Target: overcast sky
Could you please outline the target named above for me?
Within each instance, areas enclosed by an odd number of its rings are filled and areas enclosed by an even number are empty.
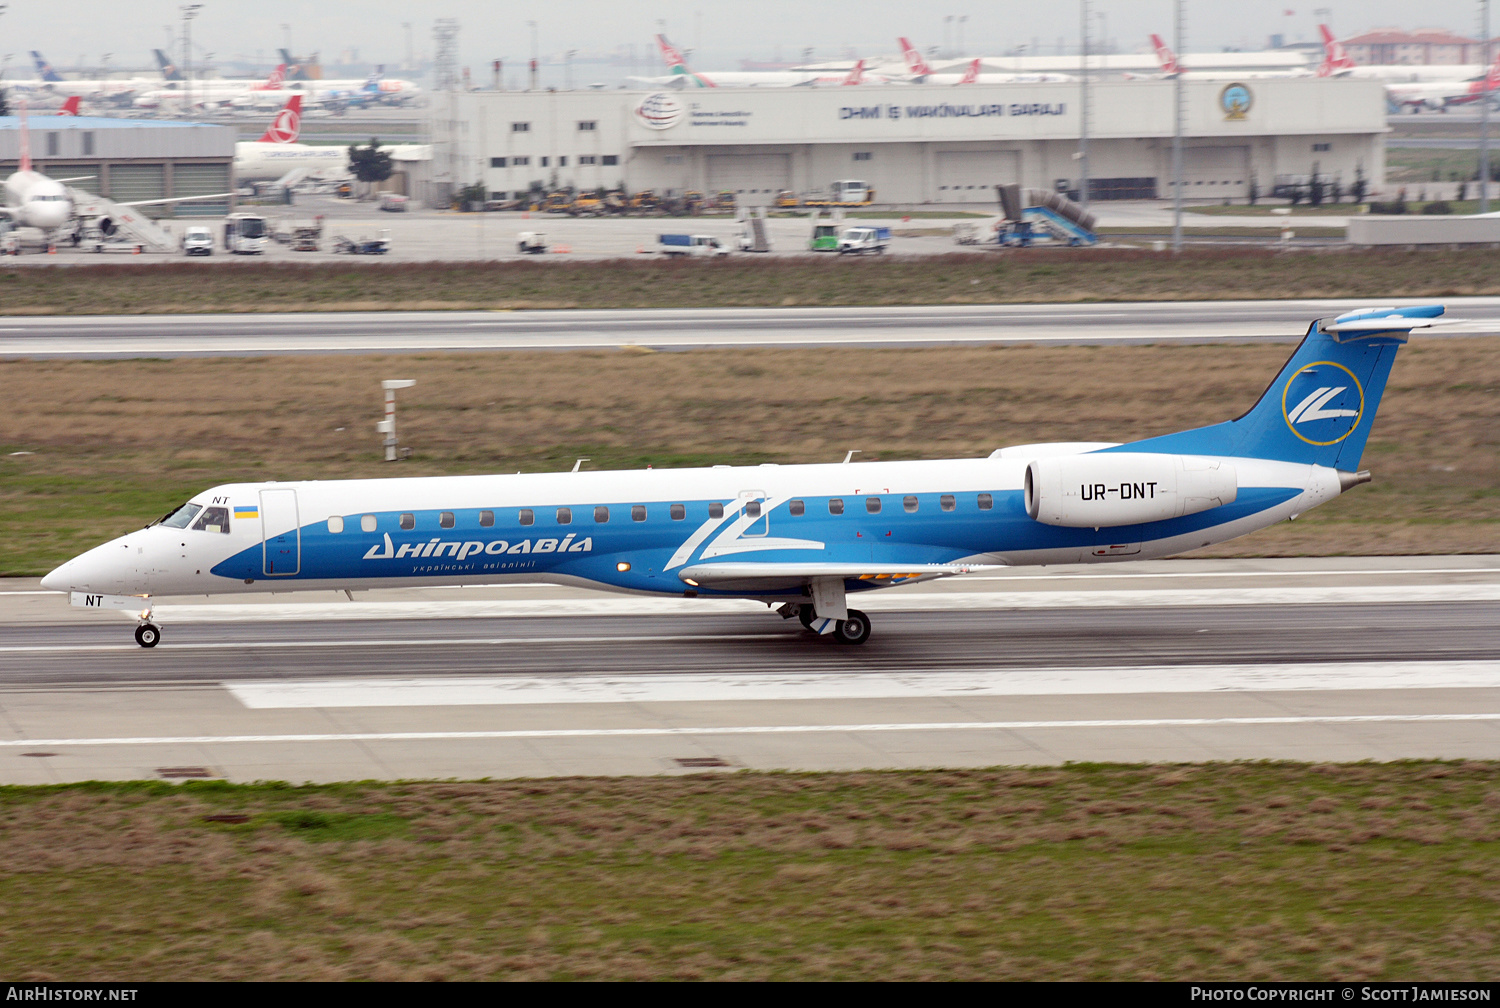
[[[1044,3],[1018,0],[649,0],[205,0],[191,28],[196,59],[209,52],[221,59],[270,60],[289,35],[295,53],[320,52],[327,63],[346,50],[357,50],[361,60],[397,64],[406,57],[408,22],[417,57],[431,56],[433,19],[452,16],[461,22],[460,59],[479,78],[492,58],[517,63],[530,55],[528,20],[535,20],[541,52],[603,53],[630,42],[644,55],[662,19],[674,44],[697,50],[692,63],[698,69],[737,69],[740,57],[796,59],[809,46],[819,58],[834,59],[848,49],[862,55],[895,54],[895,35],[907,35],[922,49],[943,43],[947,16],[950,44],[956,45],[962,16],[962,48],[970,55],[1000,55],[1023,43],[1050,54],[1059,42],[1076,47],[1079,31],[1078,0]],[[11,0],[0,19],[11,76],[17,76],[28,50],[39,49],[56,65],[96,64],[107,51],[112,65],[143,65],[180,25],[180,3],[157,0]],[[1469,35],[1478,34],[1478,0],[1319,0],[1316,8],[1295,0],[1186,0],[1188,51],[1263,47],[1270,33],[1284,33],[1290,41],[1316,39],[1317,10],[1328,9],[1335,32],[1343,37],[1379,25],[1444,27]],[[1140,49],[1152,31],[1171,37],[1173,0],[1092,0],[1099,24],[1119,52]]]

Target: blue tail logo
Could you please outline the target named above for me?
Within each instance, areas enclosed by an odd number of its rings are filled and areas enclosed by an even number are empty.
[[[1347,366],[1331,361],[1318,361],[1303,366],[1286,381],[1282,394],[1282,413],[1291,432],[1307,444],[1323,447],[1335,444],[1345,439],[1356,429],[1363,414],[1364,394],[1359,378]]]

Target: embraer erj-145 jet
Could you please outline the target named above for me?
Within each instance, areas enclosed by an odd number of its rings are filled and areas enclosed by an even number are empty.
[[[1413,328],[1433,325],[1443,306],[1367,309],[1316,322],[1255,406],[1236,420],[1130,443],[1035,444],[1002,449],[983,459],[236,484],[208,489],[152,524],[69,560],[42,580],[44,588],[71,592],[73,605],[138,611],[137,642],[151,648],[161,636],[149,617],[156,596],[546,581],[647,595],[754,599],[843,644],[862,644],[871,624],[848,596],[987,567],[1151,559],[1211,545],[1294,517],[1369,479],[1358,467],[1395,355]]]

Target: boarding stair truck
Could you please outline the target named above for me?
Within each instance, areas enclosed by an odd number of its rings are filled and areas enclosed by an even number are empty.
[[[888,227],[855,226],[847,229],[839,236],[837,249],[840,254],[863,254],[867,253],[883,254],[888,248],[891,238],[891,231]]]
[[[1039,240],[1057,242],[1073,246],[1091,246],[1097,244],[1096,217],[1062,194],[1044,189],[1023,189],[1017,184],[997,186],[1003,219],[996,236],[1000,244],[1010,246],[1030,246]]]
[[[744,209],[744,214],[738,222],[741,229],[737,239],[737,249],[742,252],[769,252],[771,247],[764,207],[753,207]]]
[[[246,212],[237,212],[226,217],[224,225],[224,243],[226,250],[232,254],[258,255],[264,253],[268,237],[268,230],[265,219],[259,215]]]
[[[78,245],[95,252],[103,252],[108,246],[130,252],[147,250],[170,253],[178,251],[179,244],[172,235],[136,208],[123,206],[107,198],[69,187],[68,194],[72,201],[78,222]]]
[[[690,256],[699,257],[715,257],[729,254],[731,250],[718,237],[707,235],[673,234],[658,234],[657,250],[670,258]]]

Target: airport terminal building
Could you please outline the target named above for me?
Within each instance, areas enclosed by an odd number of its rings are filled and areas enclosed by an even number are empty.
[[[778,191],[813,192],[841,178],[871,182],[881,204],[991,203],[996,184],[1077,188],[1084,91],[1079,83],[950,85],[516,92],[477,91],[434,94],[430,110],[433,159],[414,180],[414,197],[441,206],[460,188],[479,182],[494,200],[510,198],[533,186],[654,190],[659,193],[736,191],[750,204],[768,202]],[[1265,195],[1278,175],[1328,174],[1350,186],[1360,172],[1372,189],[1383,185],[1384,87],[1377,81],[1292,78],[1184,82],[1184,196],[1194,199],[1244,199],[1253,185]],[[1088,87],[1088,159],[1094,199],[1170,198],[1175,81],[1113,80]]]
[[[236,135],[234,127],[190,122],[167,122],[95,117],[73,117],[31,113],[28,120],[31,154],[34,168],[54,179],[81,179],[67,184],[121,202],[233,192],[233,164]],[[0,171],[7,175],[18,169],[20,152],[19,117],[0,117]],[[148,215],[221,216],[229,211],[229,198],[177,207],[143,207]]]

